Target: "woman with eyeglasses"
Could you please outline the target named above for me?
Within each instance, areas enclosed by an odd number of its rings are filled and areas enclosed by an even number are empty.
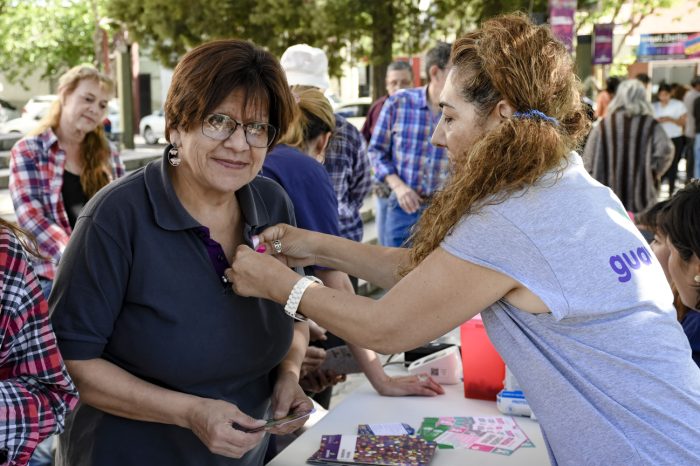
[[[542,429],[551,462],[555,465],[700,465],[700,372],[691,358],[690,346],[676,318],[672,295],[659,264],[617,197],[587,173],[580,156],[573,151],[587,131],[588,119],[583,109],[569,54],[547,25],[535,26],[523,14],[493,18],[454,42],[451,57],[452,66],[440,97],[442,117],[433,135],[433,143],[448,148],[452,172],[448,183],[422,215],[410,249],[382,248],[282,225],[264,231],[259,240],[277,247],[269,251],[288,265],[318,264],[347,272],[389,289],[378,301],[306,283],[272,256],[239,245],[231,270],[225,271],[237,293],[290,303],[289,310],[299,312],[350,342],[385,353],[404,351],[434,339],[480,313],[492,343],[516,377]]]
[[[83,210],[59,268],[51,304],[52,320],[66,364],[81,394],[81,403],[68,421],[65,434],[60,438],[57,464],[74,466],[147,465],[262,465],[268,434],[248,430],[264,425],[264,419],[312,409],[312,404],[298,385],[300,367],[308,341],[307,324],[296,324],[274,302],[238,296],[233,292],[223,273],[239,244],[255,247],[252,237],[270,224],[295,221],[291,204],[283,189],[272,181],[258,176],[268,151],[292,120],[294,101],[279,63],[272,55],[245,41],[223,40],[204,44],[187,53],[176,67],[165,105],[168,146],[160,159],[101,191]],[[302,419],[271,431],[284,434],[304,424]]]

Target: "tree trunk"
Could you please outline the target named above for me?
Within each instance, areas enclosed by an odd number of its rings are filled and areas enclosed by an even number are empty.
[[[372,15],[372,51],[370,59],[371,66],[372,98],[374,100],[378,99],[386,93],[385,87],[385,77],[388,65],[392,62],[392,48],[394,37],[394,19],[395,12],[393,0],[373,0],[371,9]]]

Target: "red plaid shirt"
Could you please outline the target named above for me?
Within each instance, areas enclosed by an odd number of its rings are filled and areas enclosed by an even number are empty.
[[[77,404],[78,398],[77,390],[67,372],[48,318],[48,305],[43,297],[41,288],[26,255],[15,236],[7,229],[0,227],[0,465],[23,465],[28,462],[35,448],[40,441],[63,429],[66,414]]]
[[[11,150],[9,189],[19,225],[36,237],[41,253],[49,259],[33,262],[35,271],[38,276],[53,280],[55,276],[56,267],[67,244],[71,231],[61,192],[63,184],[63,177],[66,158],[66,153],[59,145],[58,138],[50,128],[38,135],[26,137],[17,142]],[[111,154],[112,175],[114,180],[124,175],[125,169],[118,152],[113,150]]]

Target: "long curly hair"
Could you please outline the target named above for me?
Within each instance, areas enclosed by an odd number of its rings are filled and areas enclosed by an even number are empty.
[[[401,273],[407,273],[434,251],[462,217],[476,213],[485,206],[505,201],[510,195],[531,185],[546,173],[562,167],[569,152],[576,148],[590,126],[581,102],[578,82],[569,56],[563,44],[555,39],[547,26],[535,26],[524,14],[509,14],[486,21],[479,30],[467,34],[454,43],[451,56],[453,82],[466,102],[474,104],[478,115],[484,120],[500,100],[505,100],[517,111],[538,110],[558,120],[558,126],[539,118],[507,118],[463,153],[453,154],[451,174],[444,188],[435,195],[431,204],[421,216],[411,240],[413,244],[410,263]]]
[[[86,134],[80,146],[80,157],[82,161],[83,167],[80,177],[81,186],[88,199],[112,180],[112,171],[110,163],[111,149],[101,122],[94,130]],[[109,93],[113,91],[113,80],[90,65],[79,65],[72,68],[59,78],[58,90],[60,95],[65,96],[72,94],[82,80],[91,79],[100,83],[101,87]],[[47,114],[38,125],[30,134],[39,134],[50,128],[59,128],[62,110],[61,99],[57,99]]]

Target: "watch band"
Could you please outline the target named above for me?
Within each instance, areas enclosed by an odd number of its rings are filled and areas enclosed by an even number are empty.
[[[323,282],[318,278],[314,276],[304,276],[298,280],[292,289],[284,308],[285,313],[296,320],[301,321],[308,320],[300,314],[297,314],[297,310],[303,295],[307,288],[314,283],[318,283],[323,285]]]

